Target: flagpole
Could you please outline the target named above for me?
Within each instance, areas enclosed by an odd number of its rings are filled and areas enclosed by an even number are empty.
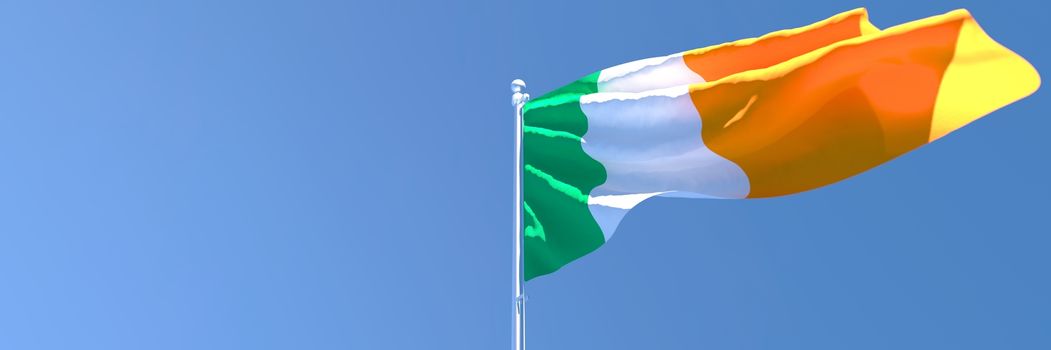
[[[512,103],[515,109],[515,155],[514,226],[514,235],[513,274],[514,278],[513,287],[514,345],[513,350],[525,350],[525,305],[526,299],[524,289],[522,273],[522,252],[523,254],[522,215],[522,144],[523,110],[524,104],[530,99],[529,94],[522,92],[526,84],[520,79],[514,79],[510,85],[513,92]]]

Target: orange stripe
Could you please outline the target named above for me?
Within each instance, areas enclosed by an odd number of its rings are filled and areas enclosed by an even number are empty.
[[[693,71],[708,81],[714,81],[733,74],[754,69],[765,68],[819,48],[847,39],[879,31],[869,22],[866,10],[862,8],[840,14],[805,27],[774,32],[758,38],[746,39],[725,44],[684,52],[684,59],[687,66]]]
[[[710,149],[741,166],[748,176],[751,184],[750,197],[767,197],[795,193],[833,183],[871,168],[926,143],[928,139],[932,112],[942,75],[952,58],[961,23],[969,17],[965,12],[955,12],[893,28],[876,35],[856,38],[804,55],[767,69],[740,74],[718,81],[691,87],[691,97],[702,118],[702,138]]]

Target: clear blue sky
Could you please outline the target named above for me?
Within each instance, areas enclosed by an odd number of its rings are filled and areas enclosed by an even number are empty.
[[[401,2],[327,1],[90,1],[36,1],[0,3],[0,349],[498,349],[510,347],[512,128],[509,81],[520,76],[535,96],[602,67],[802,25],[867,4],[875,24],[884,27],[965,6],[989,32],[1051,77],[1046,6],[1012,1],[829,1],[822,3],[735,1],[664,1],[657,9],[642,1]],[[797,196],[755,201],[653,200],[628,215],[613,241],[558,273],[529,282],[529,346],[541,349],[1051,349],[1051,265],[1049,100],[1046,88],[935,143],[848,181]]]

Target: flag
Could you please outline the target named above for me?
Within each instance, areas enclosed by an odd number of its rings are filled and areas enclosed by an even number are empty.
[[[761,37],[627,63],[596,72],[527,103],[523,110],[524,275],[526,280],[549,273],[594,250],[610,239],[624,215],[642,201],[653,196],[730,199],[771,197],[792,194],[838,182],[937,139],[985,115],[1033,93],[1041,84],[1038,73],[1026,60],[991,39],[965,9],[880,30],[869,23],[866,11],[859,8],[801,28],[771,33]]]

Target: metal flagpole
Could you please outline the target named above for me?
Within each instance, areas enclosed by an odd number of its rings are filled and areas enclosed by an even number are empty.
[[[513,287],[514,345],[513,350],[525,350],[525,304],[526,300],[522,276],[522,256],[523,250],[522,219],[522,134],[523,120],[522,111],[524,104],[530,99],[529,94],[522,92],[526,84],[520,79],[514,79],[510,85],[513,92],[512,100],[515,110],[515,157],[514,226],[514,235],[513,274],[514,278]]]

